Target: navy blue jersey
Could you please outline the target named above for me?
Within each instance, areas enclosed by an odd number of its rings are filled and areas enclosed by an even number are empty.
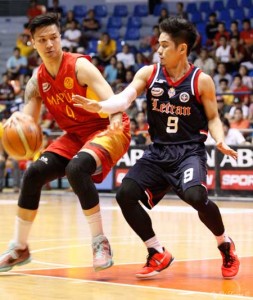
[[[154,65],[154,69],[147,86],[147,115],[149,126],[149,133],[153,142],[163,144],[179,144],[193,142],[203,142],[206,140],[208,131],[208,121],[200,98],[198,94],[197,85],[198,78],[201,71],[192,65],[190,69],[181,79],[176,82],[172,81],[164,68],[159,63]]]

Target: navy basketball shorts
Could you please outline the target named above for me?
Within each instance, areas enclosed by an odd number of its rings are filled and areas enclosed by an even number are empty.
[[[185,191],[190,187],[198,185],[206,186],[207,167],[206,162],[207,159],[205,147],[203,143],[190,143],[188,144],[167,145],[157,144],[152,144],[148,146],[143,155],[128,172],[125,177],[134,180],[145,191],[145,199],[140,199],[145,206],[150,209],[156,205],[171,188],[182,200]]]

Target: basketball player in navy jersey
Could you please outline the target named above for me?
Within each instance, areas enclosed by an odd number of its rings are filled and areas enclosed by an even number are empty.
[[[233,278],[238,272],[240,263],[235,251],[235,246],[232,240],[226,233],[219,209],[215,203],[208,199],[206,184],[206,152],[204,142],[209,131],[216,142],[216,146],[223,154],[228,155],[236,159],[238,153],[225,144],[223,131],[217,108],[214,83],[211,77],[189,63],[188,56],[195,42],[197,35],[196,30],[192,23],[184,19],[176,17],[171,17],[160,23],[160,32],[158,53],[160,58],[160,63],[141,68],[136,74],[130,85],[121,93],[113,96],[106,101],[98,102],[76,95],[72,97],[76,105],[92,112],[99,112],[112,113],[126,110],[135,99],[146,89],[146,93],[148,109],[147,115],[150,135],[153,142],[145,151],[143,156],[129,171],[123,180],[116,197],[126,220],[131,227],[139,236],[145,244],[149,253],[146,264],[135,276],[142,278],[148,278],[157,274],[171,264],[174,258],[160,243],[155,234],[150,217],[140,204],[139,200],[149,209],[153,208],[163,197],[171,187],[181,199],[192,206],[198,213],[200,219],[214,235],[223,259],[222,270],[223,278]],[[115,130],[121,129],[115,125]]]

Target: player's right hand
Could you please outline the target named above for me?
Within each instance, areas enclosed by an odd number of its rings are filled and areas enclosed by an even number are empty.
[[[74,106],[79,107],[83,109],[92,113],[97,113],[101,110],[101,106],[97,100],[88,99],[88,98],[78,95],[74,95],[73,94],[72,99],[74,103]]]
[[[18,111],[17,111],[13,113],[8,120],[6,120],[5,124],[4,122],[3,128],[7,127],[8,126],[13,123],[15,124],[21,121],[29,120],[29,121],[33,119],[33,117],[22,112]]]

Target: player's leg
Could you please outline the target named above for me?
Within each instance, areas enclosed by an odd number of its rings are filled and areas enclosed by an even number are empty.
[[[147,261],[143,268],[136,273],[136,276],[142,278],[148,278],[156,275],[170,265],[174,259],[170,253],[163,247],[156,236],[152,226],[152,222],[150,216],[142,206],[139,201],[141,201],[146,207],[150,209],[157,204],[167,191],[168,183],[163,180],[162,169],[153,164],[147,163],[141,159],[130,169],[130,170],[124,179],[117,193],[116,198],[118,203],[121,208],[124,217],[130,226],[142,240],[145,244],[148,251],[148,256]]]
[[[65,168],[69,160],[54,153],[44,152],[38,160],[32,163],[24,173],[23,180],[18,202],[18,209],[16,219],[13,239],[7,252],[0,256],[0,272],[4,272],[10,270],[16,265],[21,265],[27,263],[31,260],[28,244],[28,237],[34,220],[36,216],[39,203],[42,186],[47,182],[65,175]]]
[[[222,273],[224,277],[229,278],[234,277],[237,273],[239,269],[239,261],[237,256],[235,253],[235,246],[232,239],[226,234],[220,210],[216,204],[208,198],[208,193],[206,188],[204,185],[206,181],[206,168],[202,157],[195,156],[187,159],[182,163],[187,167],[183,167],[182,189],[184,190],[182,199],[198,211],[199,218],[214,235],[217,241],[218,246],[223,258]]]
[[[130,136],[123,132],[113,136],[100,134],[95,136],[90,140],[86,142],[82,149],[69,163],[66,169],[66,175],[74,192],[77,194],[85,216],[89,225],[92,239],[93,257],[93,266],[96,271],[102,270],[108,268],[113,265],[112,254],[111,248],[108,240],[104,234],[103,230],[101,212],[100,213],[99,197],[94,182],[101,182],[115,164],[124,154],[129,146]]]

